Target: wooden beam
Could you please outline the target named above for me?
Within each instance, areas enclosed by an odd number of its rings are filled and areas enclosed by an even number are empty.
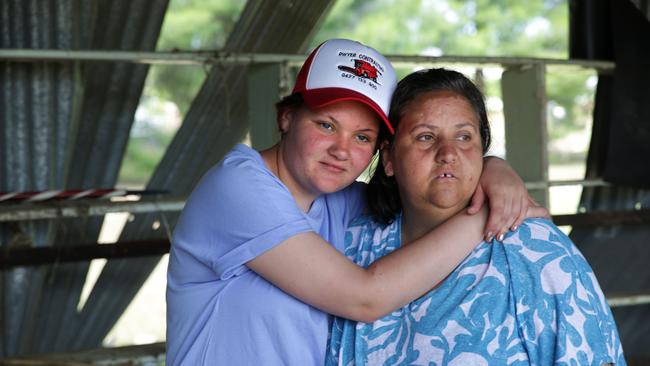
[[[85,350],[74,352],[41,354],[32,356],[23,356],[12,358],[5,358],[0,361],[0,365],[15,366],[73,366],[106,365],[156,365],[164,363],[166,349],[164,341],[150,344],[108,348],[101,348]]]
[[[0,270],[12,267],[21,266],[32,266],[57,263],[75,262],[103,258],[108,259],[153,256],[159,256],[168,253],[170,249],[170,244],[168,240],[164,239],[162,240],[147,240],[141,241],[123,242],[112,244],[104,244],[92,243],[72,246],[68,245],[64,246],[38,247],[2,247],[0,251]]]
[[[177,212],[182,210],[185,204],[185,197],[158,197],[156,198],[144,198],[138,201],[113,201],[91,200],[57,201],[34,203],[2,204],[0,212],[0,222],[15,221],[24,221],[48,219],[68,218],[94,216],[100,216],[109,213],[123,212],[136,213]]]
[[[613,211],[601,212],[593,212],[568,215],[554,215],[552,218],[555,224],[559,226],[567,225],[576,226],[603,226],[639,224],[646,224],[650,223],[650,210],[646,209],[642,210]]]

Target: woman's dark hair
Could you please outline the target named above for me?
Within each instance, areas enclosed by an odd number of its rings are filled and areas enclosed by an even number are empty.
[[[483,147],[484,155],[489,148],[491,141],[489,124],[483,95],[473,82],[459,72],[442,68],[420,70],[413,73],[400,80],[392,97],[389,118],[395,129],[395,134],[399,133],[399,124],[407,109],[409,104],[421,94],[434,91],[449,91],[464,97],[470,104],[476,113],[479,121],[479,130]],[[367,201],[370,212],[377,220],[389,225],[394,219],[395,215],[401,211],[402,207],[397,184],[395,178],[387,176],[383,168],[383,157],[379,153],[379,160],[369,184],[367,191]],[[391,148],[394,136],[389,136],[381,142],[385,143],[384,148]]]

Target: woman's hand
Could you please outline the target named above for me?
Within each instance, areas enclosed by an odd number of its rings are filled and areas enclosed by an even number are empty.
[[[487,199],[490,210],[489,217],[484,231],[486,241],[490,241],[496,235],[497,240],[502,240],[507,230],[516,230],[526,217],[550,217],[547,209],[539,205],[528,193],[523,181],[507,162],[499,158],[487,156],[484,160],[484,168],[476,190],[467,211],[470,215],[477,213]]]

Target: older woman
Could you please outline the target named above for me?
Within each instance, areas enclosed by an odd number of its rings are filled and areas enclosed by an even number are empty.
[[[503,245],[495,246],[482,242],[438,287],[389,315],[370,323],[339,319],[334,322],[326,364],[361,365],[433,364],[439,365],[582,365],[625,364],[615,324],[608,306],[591,269],[576,247],[553,223],[545,219],[525,220],[518,230],[507,235]],[[483,155],[489,147],[490,133],[482,93],[461,73],[442,69],[432,69],[411,74],[399,83],[393,97],[389,118],[395,124],[396,134],[382,148],[381,165],[370,183],[369,196],[372,216],[353,221],[348,231],[346,255],[364,267],[435,228],[467,206],[481,176]]]

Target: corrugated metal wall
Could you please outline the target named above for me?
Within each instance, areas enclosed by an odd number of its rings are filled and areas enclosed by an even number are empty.
[[[650,272],[648,265],[650,254],[650,227],[646,224],[627,224],[592,227],[575,227],[570,236],[579,247],[593,268],[595,273],[604,292],[610,294],[621,294],[650,293]],[[594,115],[594,124],[587,165],[586,179],[601,177],[607,160],[608,129],[612,122],[609,117],[610,108],[614,108],[609,101],[611,91],[612,75],[600,75]],[[614,308],[613,312],[628,361],[632,358],[650,358],[650,337],[650,304]],[[619,186],[584,188],[580,205],[587,212],[619,211],[650,207],[650,190],[645,190]],[[648,167],[638,167],[644,169]]]
[[[647,224],[628,224],[583,228],[575,228],[571,235],[593,268],[595,273],[604,292],[610,294],[627,294],[650,293],[650,270],[647,269],[650,256],[650,229]],[[630,358],[650,358],[650,350],[650,304],[619,307],[612,309],[617,324],[626,356]],[[639,202],[645,207],[650,207],[650,191],[620,187],[611,188],[590,188],[584,190],[581,203],[589,212],[627,210],[633,210]]]
[[[148,68],[144,65],[96,63],[79,64],[71,63],[4,63],[2,68],[3,126],[4,133],[1,186],[1,191],[23,191],[53,189],[111,187],[115,184]],[[81,0],[49,1],[2,1],[2,48],[13,48],[154,50],[167,5],[167,0],[127,0],[90,2]],[[0,356],[68,350],[86,346],[99,346],[106,333],[103,329],[95,329],[76,311],[89,263],[80,263],[24,268],[3,272],[3,343]],[[32,224],[27,236],[34,238],[37,245],[73,245],[83,242],[96,242],[102,219],[84,219]],[[106,307],[97,310],[106,316],[118,317],[123,310]],[[3,244],[14,235],[9,228],[4,227]],[[116,292],[111,296],[132,298],[130,293]],[[83,334],[82,343],[79,328],[92,329]]]
[[[80,102],[79,123],[69,170],[67,188],[79,188],[113,187],[116,182],[149,66],[124,63],[87,63],[82,67],[83,95]],[[88,321],[86,307],[79,314],[76,309],[88,268],[88,264],[70,264],[54,269],[50,275],[52,285],[44,289],[45,301],[41,302],[43,308],[56,310],[57,317],[48,316],[41,312],[42,321],[38,322],[38,334],[44,334],[43,340],[38,342],[35,351],[42,352],[57,350],[77,349],[99,346],[109,330],[98,328]],[[95,21],[87,27],[89,37],[83,48],[103,50],[154,50],[169,0],[120,0],[96,2]],[[66,222],[58,232],[55,243],[72,244],[83,242],[96,242],[101,224],[101,219],[85,219]],[[104,306],[96,309],[102,316],[117,318],[124,310]],[[128,291],[112,293],[112,296],[130,301],[133,295]]]
[[[61,188],[65,186],[76,126],[74,119],[74,100],[79,90],[77,75],[73,64],[44,63],[17,63],[1,62],[0,67],[0,100],[2,129],[0,183],[0,191],[23,191]],[[38,3],[18,0],[0,2],[0,48],[74,48],[78,43],[79,13],[74,10],[82,7],[82,0],[74,0]],[[19,268],[0,272],[0,283],[2,287],[2,299],[0,356],[31,351],[31,342],[35,336],[33,330],[42,295],[43,284],[47,282],[47,270],[43,268],[34,269]],[[54,235],[52,226],[44,222],[34,222],[0,227],[0,239],[3,245],[27,245],[42,246],[50,244]],[[17,238],[26,239],[21,243]]]

